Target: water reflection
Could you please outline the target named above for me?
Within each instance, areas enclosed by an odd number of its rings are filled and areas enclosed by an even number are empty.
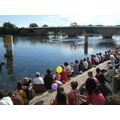
[[[88,37],[85,37],[84,42],[84,54],[88,54]]]
[[[6,66],[9,80],[15,80],[15,78],[14,71],[15,73],[14,68],[14,55],[13,57],[14,54],[13,45],[14,47],[13,42],[13,37],[11,36],[9,36],[9,38],[4,37],[3,42],[4,40],[4,46],[6,50],[6,54],[5,52],[4,55],[6,59]]]
[[[6,66],[9,80],[15,80],[15,71],[14,58],[12,57],[7,57],[6,60]]]
[[[109,48],[110,47],[118,45],[117,44],[114,39],[101,39],[101,41],[96,45],[100,47],[105,47]]]

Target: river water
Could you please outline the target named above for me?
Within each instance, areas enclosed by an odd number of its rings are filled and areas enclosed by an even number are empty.
[[[35,77],[35,72],[38,71],[42,74],[45,74],[46,69],[48,68],[52,68],[54,74],[57,66],[62,64],[66,61],[70,63],[71,62],[72,62],[76,59],[81,60],[79,59],[92,55],[90,54],[95,54],[100,52],[104,53],[104,51],[109,49],[115,46],[120,44],[120,36],[113,36],[113,39],[104,39],[100,36],[89,37],[88,40],[88,46],[84,44],[84,37],[82,36],[78,38],[60,38],[52,39],[25,37],[15,37],[14,40],[14,55],[12,59],[8,58],[4,58],[4,55],[6,51],[6,49],[4,46],[4,38],[0,37],[0,61],[5,62],[5,65],[3,65],[0,71],[0,88],[1,88],[5,90],[10,90],[15,88],[16,86],[16,82],[20,79],[25,76],[31,77]]]

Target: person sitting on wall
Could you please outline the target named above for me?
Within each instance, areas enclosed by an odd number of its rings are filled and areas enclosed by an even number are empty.
[[[24,102],[24,105],[27,105],[29,101],[29,98],[28,100],[27,95],[24,89],[24,87],[21,82],[20,80],[18,83],[17,81],[17,90],[19,94],[22,98]]]
[[[46,70],[47,74],[45,75],[43,81],[44,79],[44,84],[46,89],[51,89],[51,86],[54,81],[53,75],[52,74],[52,70],[50,69],[48,69]]]
[[[92,56],[91,54],[91,59],[92,65],[96,65],[96,61],[93,54]]]
[[[92,67],[92,63],[90,59],[88,58],[90,57],[87,57],[88,67],[88,69],[91,69]]]
[[[36,72],[36,78],[33,79],[32,83],[35,84],[44,84],[44,82],[43,77],[41,77],[39,72]]]
[[[10,97],[9,96],[5,97],[5,92],[4,91],[0,89],[0,105],[13,105],[13,103]]]
[[[73,81],[71,82],[71,86],[72,90],[68,93],[68,100],[70,105],[80,105],[81,103],[80,98],[80,94],[78,88],[77,90],[78,84],[78,82],[77,81]]]
[[[60,73],[61,77],[61,80],[60,81],[64,84],[69,81],[67,72],[65,68],[63,68],[65,67],[61,65],[62,69],[62,72]]]
[[[11,99],[12,100],[14,105],[24,105],[24,100],[23,99],[18,92],[19,91],[12,91],[8,93],[8,97],[9,95]]]
[[[84,67],[82,58],[79,62],[79,71],[81,75],[84,71]]]
[[[105,72],[105,77],[108,83],[112,84],[112,83],[114,79],[115,71],[113,66],[111,65],[113,64],[108,64],[108,69],[106,73]]]
[[[105,99],[103,95],[99,90],[97,87],[97,85],[94,79],[88,78],[86,82],[86,92],[84,94],[84,99],[88,101],[87,102],[88,104],[97,105],[104,105]]]
[[[45,89],[43,77],[41,77],[39,72],[36,72],[36,78],[34,78],[32,82],[34,91],[36,92],[34,93],[40,93],[45,91]]]
[[[78,60],[75,60],[75,63],[72,64],[73,72],[76,76],[77,75],[79,74],[79,64]]]
[[[63,83],[61,81],[61,76],[56,70],[56,73],[54,77],[55,83],[59,84],[57,85],[62,85]]]
[[[57,93],[55,99],[56,100],[51,100],[50,103],[52,105],[68,105],[68,98],[65,92],[64,93],[64,88],[60,86],[57,88]]]
[[[70,76],[71,78],[73,71],[71,67],[68,63],[69,62],[64,62],[64,67],[66,70],[69,78]]]
[[[85,72],[88,68],[88,63],[86,59],[84,57],[83,62],[83,66]]]
[[[80,86],[79,90],[81,95],[83,95],[86,90],[86,81],[89,80],[91,80],[92,79],[96,82],[97,86],[99,82],[98,81],[96,77],[95,78],[92,71],[89,71],[88,74],[88,79]],[[89,79],[89,78],[90,78],[91,79]]]
[[[97,77],[97,78],[99,82],[98,88],[104,96],[105,97],[109,95],[112,95],[112,89],[108,83],[107,84],[106,79],[104,75],[103,74],[99,74]]]

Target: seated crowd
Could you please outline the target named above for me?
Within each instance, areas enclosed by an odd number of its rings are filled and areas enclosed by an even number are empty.
[[[52,74],[52,70],[51,69],[47,69],[45,74],[44,77],[39,74],[41,73],[37,72],[35,78],[32,78],[24,77],[20,80],[17,83],[17,89],[13,91],[10,92],[6,95],[3,90],[0,90],[0,104],[13,105],[11,104],[18,105],[27,105],[32,98],[35,97],[36,94],[45,92],[47,90],[57,90],[57,94],[55,99],[50,101],[50,104],[61,105],[78,105],[91,104],[95,105],[112,104],[112,101],[108,100],[113,96],[114,99],[114,96],[112,91],[113,79],[116,72],[120,72],[120,66],[119,68],[120,60],[120,48],[117,47],[105,52],[104,56],[102,53],[98,53],[95,55],[91,55],[91,57],[83,58],[85,59],[76,60],[72,63],[65,62],[64,65],[60,65],[60,66],[62,70],[61,72],[56,71],[55,75]],[[101,70],[98,68],[96,68],[96,75],[94,76],[92,72],[93,71],[88,72],[88,78],[78,89],[78,82],[76,81],[72,81],[71,84],[71,90],[69,93],[65,93],[63,88],[62,85],[69,81],[70,81],[70,77],[71,77],[81,74],[86,71],[90,69],[107,60],[110,60],[107,65],[107,69],[105,70]]]

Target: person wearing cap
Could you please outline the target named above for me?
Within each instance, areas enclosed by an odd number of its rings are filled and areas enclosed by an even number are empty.
[[[32,82],[33,86],[33,91],[34,89],[35,93],[40,93],[45,91],[45,89],[43,77],[41,77],[39,72],[36,72],[36,78],[34,78]]]
[[[36,72],[36,78],[33,79],[33,84],[44,84],[43,78],[41,77],[39,72]]]

